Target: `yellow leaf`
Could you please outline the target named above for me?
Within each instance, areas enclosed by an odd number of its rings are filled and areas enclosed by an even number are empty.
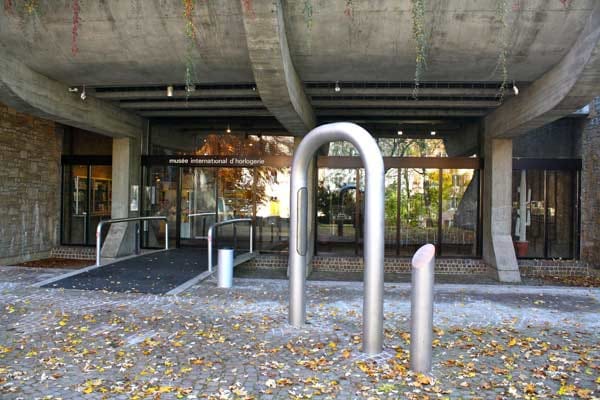
[[[517,342],[516,340],[517,339],[513,337],[513,339],[512,337],[508,343],[509,348],[510,347],[515,346]]]
[[[91,386],[87,386],[83,391],[84,394],[89,394],[93,392],[93,387]]]

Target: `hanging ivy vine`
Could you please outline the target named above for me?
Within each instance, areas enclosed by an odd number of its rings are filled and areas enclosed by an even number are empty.
[[[354,8],[353,1],[351,0],[346,0],[344,15],[350,18],[353,18],[354,14]]]
[[[304,7],[303,12],[304,18],[306,25],[309,30],[312,28],[313,18],[313,9],[312,0],[305,0],[304,3]]]
[[[501,26],[500,41],[500,46],[496,68],[496,70],[500,69],[501,81],[497,96],[501,103],[503,100],[508,81],[508,68],[507,64],[508,50],[508,39],[509,35],[508,28],[508,7],[507,0],[496,0],[496,19],[500,21]]]
[[[253,7],[253,1],[251,0],[242,0],[243,7],[244,13],[252,17],[253,18],[255,17],[255,13]]]
[[[424,72],[427,66],[426,58],[427,50],[427,42],[425,30],[425,0],[412,0],[413,39],[414,38],[416,45],[416,63],[414,81],[413,98],[417,100],[418,96],[419,86]]]
[[[72,20],[72,44],[71,48],[73,56],[77,55],[78,51],[78,39],[80,23],[80,5],[79,0],[72,0],[72,13],[73,11]]]
[[[4,9],[7,14],[12,14],[13,10],[13,1],[11,0],[4,0]]]
[[[196,75],[195,65],[193,59],[193,52],[197,35],[197,29],[193,21],[193,15],[195,7],[195,0],[183,0],[184,7],[185,29],[185,33],[187,42],[185,60],[185,80],[186,98],[188,97],[190,92],[194,90],[195,87]]]

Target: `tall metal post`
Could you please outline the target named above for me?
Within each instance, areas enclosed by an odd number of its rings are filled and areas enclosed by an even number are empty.
[[[422,373],[430,373],[432,360],[433,316],[433,293],[435,258],[435,246],[428,244],[419,248],[412,258],[411,316],[410,359],[410,366],[412,371]]]
[[[306,302],[305,295],[305,288],[308,239],[307,235],[308,213],[308,191],[307,187],[309,163],[319,147],[332,141],[349,141],[355,146],[361,157],[365,170],[366,182],[365,191],[364,276],[363,326],[363,351],[369,354],[381,354],[383,341],[383,285],[384,279],[383,268],[384,246],[384,167],[381,153],[375,140],[366,130],[352,123],[334,123],[320,126],[314,129],[305,136],[294,153],[291,175],[291,189],[289,263],[290,294],[289,321],[292,326],[299,327],[305,323]]]

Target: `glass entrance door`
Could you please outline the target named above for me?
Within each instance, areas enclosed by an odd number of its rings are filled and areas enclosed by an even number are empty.
[[[209,227],[217,221],[216,205],[216,169],[212,168],[183,168],[181,172],[180,203],[181,215],[179,224],[180,228],[179,232],[181,245],[189,245],[204,248],[207,246],[206,239]]]

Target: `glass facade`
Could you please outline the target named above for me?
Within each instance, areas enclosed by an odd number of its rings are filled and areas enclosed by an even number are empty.
[[[513,241],[526,243],[520,250],[517,246],[517,256],[521,258],[561,258],[566,259],[577,258],[579,245],[578,240],[579,200],[579,173],[577,169],[568,169],[560,170],[542,169],[544,165],[537,165],[532,168],[522,168],[513,170],[512,211],[512,223]],[[521,188],[525,188],[524,195],[521,194]],[[522,209],[525,217],[521,218]]]
[[[87,160],[83,157],[78,157],[73,163],[63,160],[62,209],[61,240],[62,244],[73,245],[95,245],[96,227],[101,220],[109,219],[111,215],[112,183],[112,166],[92,164],[99,161],[92,158]]]
[[[289,194],[291,158],[295,140],[291,137],[228,133],[220,134],[191,133],[182,129],[173,131],[159,127],[152,130],[151,147],[154,156],[194,155],[199,156],[280,157],[279,161],[250,168],[230,167],[200,167],[153,165],[150,157],[144,167],[145,194],[144,209],[146,215],[169,215],[172,245],[206,247],[207,228],[215,222],[236,218],[253,218],[255,226],[255,246],[261,252],[286,252],[289,238]],[[440,256],[478,257],[479,253],[479,160],[468,158],[466,168],[464,159],[454,166],[454,159],[447,157],[444,140],[440,138],[398,138],[377,139],[386,163],[385,188],[385,251],[387,256],[411,256],[417,248],[426,243],[435,243]],[[317,180],[315,225],[315,253],[323,255],[361,255],[364,231],[364,170],[355,148],[348,142],[331,142],[326,156],[320,156]],[[153,230],[145,227],[144,246],[159,247],[164,234],[158,226]],[[224,241],[233,237],[233,226],[224,226],[219,234]],[[243,238],[247,233],[238,231],[238,237]],[[238,225],[237,229],[243,231],[245,227]]]

